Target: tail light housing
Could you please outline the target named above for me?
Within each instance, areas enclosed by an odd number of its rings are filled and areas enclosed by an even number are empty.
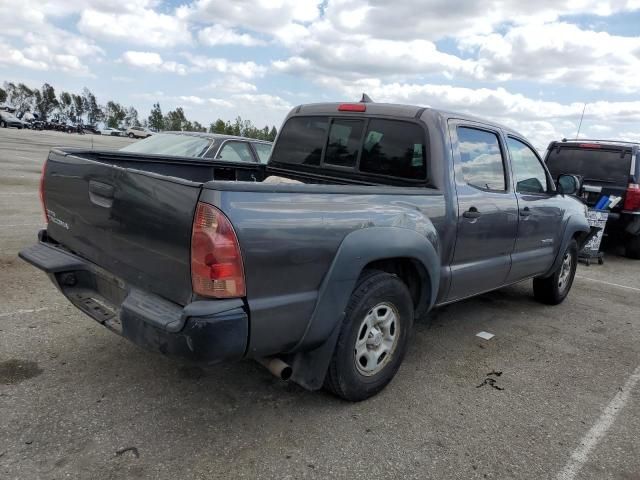
[[[192,228],[191,251],[191,274],[193,291],[200,296],[219,298],[227,298],[244,297],[246,292],[244,272],[242,258],[236,234],[230,222],[224,214],[213,206],[199,201],[197,205]]]
[[[45,223],[49,223],[49,219],[46,206],[44,188],[45,190],[45,175],[47,164],[46,158],[42,168],[41,175],[39,185],[39,195],[41,204],[43,211]]]
[[[624,210],[635,211],[640,210],[640,184],[630,183],[625,195]]]

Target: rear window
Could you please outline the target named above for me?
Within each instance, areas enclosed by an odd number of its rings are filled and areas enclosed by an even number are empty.
[[[409,122],[392,120],[337,117],[292,117],[286,123],[273,150],[272,161],[312,167],[340,167],[367,174],[387,176],[411,180],[425,180],[427,176],[426,159],[426,146],[424,132],[419,125]]]
[[[554,180],[562,173],[580,175],[587,181],[596,181],[624,185],[628,184],[631,167],[631,154],[629,150],[598,148],[561,147],[551,149],[548,153],[546,164]]]
[[[211,143],[209,139],[195,136],[174,134],[157,134],[126,146],[121,151],[137,153],[192,157],[201,157]]]

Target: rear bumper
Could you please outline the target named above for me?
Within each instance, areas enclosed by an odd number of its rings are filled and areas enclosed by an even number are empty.
[[[127,284],[103,269],[46,241],[46,234],[41,234],[41,240],[38,244],[20,251],[19,257],[47,273],[58,288],[74,305],[99,323],[144,348],[196,362],[209,364],[227,360],[240,359],[245,355],[248,337],[248,317],[242,299],[195,301],[183,307]]]

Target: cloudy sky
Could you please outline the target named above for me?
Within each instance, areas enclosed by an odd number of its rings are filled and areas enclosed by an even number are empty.
[[[364,90],[376,101],[409,103],[471,113],[505,123],[527,135],[541,149],[552,139],[575,136],[582,107],[587,104],[582,132],[587,136],[640,140],[640,0],[539,0],[535,2],[522,0],[369,0],[175,0],[0,0],[0,81],[21,81],[36,87],[46,81],[58,88],[79,92],[86,85],[105,103],[109,98],[135,107],[146,117],[153,102],[159,101],[164,111],[182,105],[190,118],[207,124],[218,117],[232,119],[238,114],[259,125],[279,124],[290,107],[303,103],[357,99]]]

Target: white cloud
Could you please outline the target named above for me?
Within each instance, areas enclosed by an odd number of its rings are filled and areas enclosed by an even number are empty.
[[[231,93],[245,93],[257,91],[257,87],[255,84],[247,82],[233,76],[229,76],[219,80],[211,82],[203,87],[199,90],[213,90]]]
[[[242,103],[251,105],[255,107],[268,109],[271,110],[286,111],[291,109],[292,105],[287,101],[277,95],[263,94],[236,94],[231,97],[235,102],[237,104]]]
[[[123,13],[117,13],[88,9],[82,11],[78,25],[78,30],[88,36],[113,41],[122,41],[132,44],[150,46],[157,48],[172,47],[178,45],[191,44],[192,38],[187,23],[175,16],[159,13],[154,10],[145,8],[140,8]]]
[[[213,71],[248,79],[261,76],[266,72],[266,67],[259,65],[252,61],[244,62],[233,62],[223,58],[208,57],[203,55],[197,55],[186,52],[183,55],[191,65],[191,70],[194,72]]]
[[[131,51],[127,51],[123,53],[121,60],[126,64],[133,67],[145,69],[151,71],[175,73],[179,75],[186,75],[188,71],[187,67],[185,65],[172,61],[165,61],[157,52]]]
[[[208,46],[227,45],[256,46],[265,45],[265,42],[250,35],[245,33],[241,34],[230,28],[225,27],[221,25],[213,25],[202,29],[198,33],[198,40],[204,45]]]
[[[640,74],[640,37],[629,37],[615,36],[608,33],[583,30],[575,25],[564,23],[550,23],[546,24],[531,24],[512,28],[504,34],[494,33],[486,35],[463,38],[460,42],[461,46],[476,53],[482,77],[509,80],[513,78],[578,85],[588,88],[611,88],[628,92],[638,91]]]

